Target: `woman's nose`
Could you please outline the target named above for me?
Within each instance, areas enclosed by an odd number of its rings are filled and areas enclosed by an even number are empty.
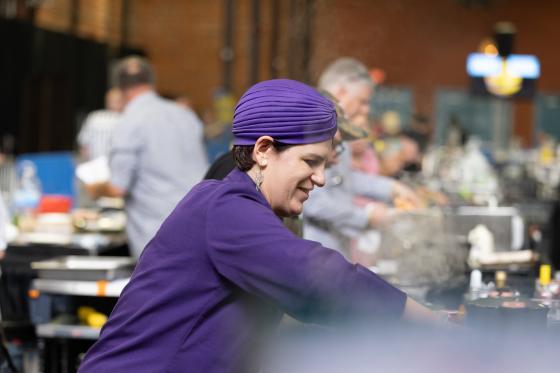
[[[312,174],[311,179],[313,183],[319,187],[323,187],[325,184],[325,167],[324,165],[320,167]]]

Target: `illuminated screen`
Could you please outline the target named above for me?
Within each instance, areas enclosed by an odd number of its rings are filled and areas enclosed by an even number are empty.
[[[528,97],[533,97],[536,90],[536,81],[540,75],[540,64],[538,58],[532,55],[510,55],[505,59],[499,56],[477,53],[473,53],[468,56],[466,69],[468,74],[471,78],[471,91],[475,94],[492,95],[505,98]]]

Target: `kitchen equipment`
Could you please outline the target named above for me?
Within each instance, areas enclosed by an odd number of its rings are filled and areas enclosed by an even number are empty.
[[[126,224],[126,214],[121,210],[110,209],[99,211],[82,209],[74,212],[73,217],[74,226],[80,231],[91,232],[117,233],[124,231]]]
[[[424,209],[426,210],[409,211],[400,213],[380,228],[381,242],[378,253],[378,266],[383,263],[391,262],[392,273],[383,272],[386,278],[391,282],[401,287],[406,286],[432,286],[446,283],[452,279],[463,275],[466,268],[466,260],[467,252],[454,235],[445,228],[445,217],[439,209]]]
[[[135,263],[134,259],[127,257],[99,257],[77,256],[61,256],[53,259],[35,262],[31,262],[31,267],[38,272],[38,277],[45,279],[71,280],[82,281],[113,280],[119,278],[123,278],[130,277],[134,267]]]
[[[495,251],[502,251],[519,250],[523,248],[525,231],[524,230],[524,222],[518,210],[514,207],[490,207],[468,206],[462,206],[454,209],[449,209],[444,211],[446,225],[454,234],[465,237],[478,225],[484,225],[491,231],[495,239]]]
[[[465,324],[478,330],[503,331],[507,330],[518,331],[537,331],[546,329],[547,325],[547,316],[549,309],[546,305],[538,301],[513,298],[487,298],[465,302],[466,312]]]

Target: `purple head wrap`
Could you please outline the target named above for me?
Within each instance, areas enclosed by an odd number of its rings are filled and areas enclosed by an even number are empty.
[[[235,109],[232,129],[235,145],[254,145],[257,139],[262,136],[268,135],[278,142],[291,145],[316,143],[330,139],[335,135],[337,128],[337,116],[334,104],[310,86],[296,81],[285,79],[278,79],[260,82],[256,84],[246,91],[239,101]]]

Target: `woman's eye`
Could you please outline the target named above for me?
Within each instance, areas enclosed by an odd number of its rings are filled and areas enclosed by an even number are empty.
[[[312,159],[304,159],[304,160],[307,164],[309,166],[312,168],[314,168],[318,166],[320,162],[318,160]]]

